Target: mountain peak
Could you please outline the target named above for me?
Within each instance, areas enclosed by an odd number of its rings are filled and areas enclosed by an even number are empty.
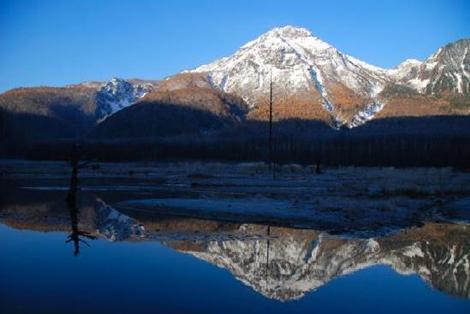
[[[123,82],[126,80],[116,77],[114,77],[109,81],[114,84]]]
[[[285,37],[291,37],[289,38],[296,37],[313,37],[312,33],[307,29],[306,28],[291,26],[293,25],[287,25],[280,27],[276,27],[266,33],[266,34],[275,33]]]
[[[343,53],[331,45],[314,36],[308,29],[289,25],[274,28],[245,44],[233,54],[187,72],[198,73],[205,76],[212,86],[224,92],[240,96],[253,110],[266,103],[271,82],[274,84],[274,98],[276,102],[292,103],[297,102],[308,103],[314,112],[318,112],[318,116],[328,115],[335,127],[343,125],[354,127],[362,124],[373,118],[385,105],[380,93],[389,84],[405,85],[421,93],[438,93],[444,91],[463,94],[468,93],[469,87],[468,74],[470,66],[469,40],[461,40],[439,49],[434,55],[423,61],[408,59],[393,69],[385,69],[374,66]]]
[[[301,45],[302,46],[309,50],[320,51],[328,49],[333,47],[312,34],[308,29],[305,28],[288,25],[281,27],[276,27],[264,33],[255,39],[242,46],[241,49],[249,49],[255,47],[265,50],[281,49],[282,50],[289,49],[293,46]]]
[[[422,64],[422,61],[416,59],[410,58],[411,59],[407,59],[401,63],[398,67],[409,66],[414,65],[418,65]]]
[[[284,99],[288,96],[294,95],[307,101],[314,102],[336,116],[334,105],[330,97],[332,89],[341,89],[348,94],[354,94],[356,98],[366,102],[377,95],[383,87],[384,83],[382,70],[348,56],[327,43],[316,37],[307,29],[288,25],[272,29],[244,45],[232,55],[199,67],[190,72],[206,72],[211,83],[222,91],[239,95],[253,108],[265,100],[271,81],[276,85],[275,97]]]
[[[426,60],[422,64],[417,71],[411,72],[411,76],[407,76],[412,80],[408,80],[409,84],[420,92],[431,94],[451,93],[464,95],[469,93],[470,89],[470,53],[470,39],[463,39],[450,43],[439,49]]]
[[[138,99],[146,95],[150,90],[152,86],[148,85],[134,84],[121,78],[113,77],[110,81],[106,82],[97,92],[97,117],[102,120],[113,113],[134,103]]]
[[[132,85],[133,85],[131,81],[130,80],[117,77],[112,77],[109,81],[105,83],[105,86],[109,86],[111,88],[122,88],[123,86],[128,87]]]

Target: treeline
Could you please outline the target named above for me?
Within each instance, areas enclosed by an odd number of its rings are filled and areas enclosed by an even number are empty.
[[[273,159],[279,163],[290,163],[313,164],[319,162],[325,165],[387,166],[408,167],[449,166],[464,168],[470,168],[470,118],[460,117],[443,117],[384,119],[370,122],[362,127],[351,129],[334,130],[323,123],[316,121],[291,120],[274,123],[274,140]],[[269,157],[267,122],[247,122],[236,127],[224,129],[216,132],[205,132],[179,136],[127,138],[104,140],[82,137],[79,141],[70,139],[36,142],[24,148],[23,157],[34,159],[51,160],[68,160],[73,145],[79,142],[81,158],[103,161],[168,160],[189,159],[238,161],[268,161]]]
[[[274,149],[273,153],[275,161],[279,163],[290,163],[313,164],[317,162],[327,165],[385,166],[408,167],[439,166],[451,166],[461,168],[470,168],[470,136],[450,136],[434,138],[427,136],[415,136],[411,137],[395,136],[362,137],[352,136],[346,136],[319,140],[311,140],[297,139],[293,137],[277,138],[274,142]],[[200,138],[190,138],[171,141],[163,139],[158,139],[143,141],[82,142],[80,146],[82,158],[103,161],[164,160],[189,159],[239,161],[264,161],[269,160],[269,150],[267,146],[267,139],[259,137],[247,140],[233,140],[229,139],[207,140]],[[73,142],[63,142],[61,143],[43,143],[35,145],[34,149],[29,151],[27,157],[33,159],[43,159],[64,160],[68,159]]]

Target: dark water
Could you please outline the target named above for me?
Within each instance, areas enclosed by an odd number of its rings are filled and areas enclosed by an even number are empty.
[[[302,313],[311,312],[334,313],[356,312],[361,313],[470,313],[470,280],[469,275],[470,227],[458,224],[429,223],[372,238],[359,238],[335,236],[320,230],[305,230],[256,224],[230,223],[186,218],[162,217],[120,212],[95,195],[82,195],[77,208],[71,209],[64,205],[63,192],[23,192],[4,198],[0,214],[0,313]]]

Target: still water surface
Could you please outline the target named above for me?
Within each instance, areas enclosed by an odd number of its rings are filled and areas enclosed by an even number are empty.
[[[311,312],[334,313],[356,312],[361,313],[470,313],[469,271],[470,229],[464,224],[429,223],[390,234],[364,238],[342,237],[322,231],[236,222],[232,223],[179,217],[157,217],[120,212],[95,195],[81,196],[78,207],[72,210],[64,205],[62,192],[22,192],[2,204],[0,214],[0,313],[304,313]]]
[[[234,278],[230,272],[189,255],[178,252],[157,242],[137,243],[120,242],[114,243],[103,240],[95,240],[90,248],[84,248],[78,257],[72,255],[70,246],[64,244],[65,234],[60,232],[40,232],[15,229],[2,225],[0,229],[2,258],[0,262],[1,276],[1,301],[2,313],[139,313],[258,313],[262,312],[281,313],[303,313],[317,311],[332,313],[348,312],[353,308],[360,313],[372,313],[383,312],[468,313],[470,305],[468,300],[451,296],[431,288],[416,275],[400,275],[387,266],[373,266],[333,280],[316,291],[310,292],[298,300],[283,302],[267,298]]]

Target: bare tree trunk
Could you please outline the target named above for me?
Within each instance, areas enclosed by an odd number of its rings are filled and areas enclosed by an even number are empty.
[[[270,91],[269,114],[269,156],[270,168],[272,172],[272,176],[274,180],[275,178],[275,168],[273,152],[273,100],[273,87],[272,78],[272,74],[271,72]]]
[[[82,239],[84,237],[92,240],[96,238],[85,231],[80,231],[78,225],[79,220],[78,216],[79,210],[77,204],[78,178],[78,169],[85,164],[79,165],[80,157],[79,147],[76,143],[72,149],[70,159],[70,164],[72,169],[70,181],[69,190],[66,199],[70,215],[71,225],[71,232],[67,238],[66,243],[73,242],[74,248],[74,256],[78,256],[80,253],[80,242],[81,242],[88,246],[88,243]]]
[[[78,149],[78,145],[75,144],[72,149],[70,159],[70,164],[72,169],[70,181],[68,194],[66,200],[69,205],[70,206],[76,204],[76,195],[78,187],[78,175],[79,161],[80,159]]]

